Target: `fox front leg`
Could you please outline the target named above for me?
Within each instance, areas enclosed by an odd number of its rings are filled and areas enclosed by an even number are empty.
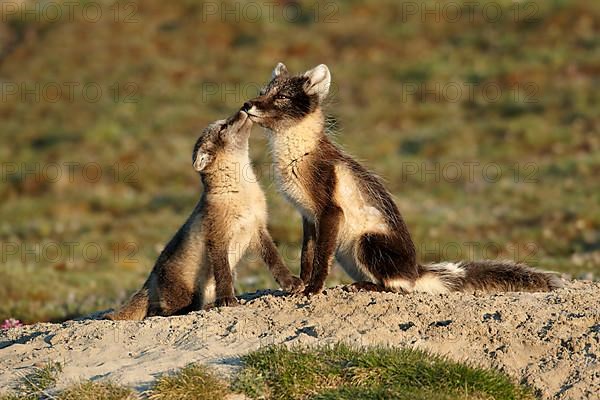
[[[337,243],[337,239],[341,220],[343,213],[342,209],[336,205],[329,205],[321,214],[319,218],[312,275],[308,286],[303,293],[308,296],[319,293],[322,291],[332,263]]]
[[[298,293],[304,291],[304,282],[299,278],[295,276],[292,276],[289,270],[284,263],[270,235],[267,230],[263,228],[259,233],[259,243],[261,256],[271,272],[274,278],[284,291],[291,293]]]
[[[234,294],[233,278],[227,255],[227,248],[224,244],[211,241],[207,241],[207,246],[208,258],[213,267],[215,282],[215,287],[216,297],[214,305],[217,307],[226,306],[235,306],[240,305]]]
[[[316,230],[314,222],[309,221],[306,217],[302,216],[303,230],[303,239],[301,257],[301,269],[300,276],[305,285],[308,285],[311,279],[313,268],[316,237]]]

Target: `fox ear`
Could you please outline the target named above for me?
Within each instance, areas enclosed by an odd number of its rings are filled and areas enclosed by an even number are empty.
[[[319,101],[322,101],[327,95],[329,91],[331,80],[331,75],[327,65],[321,64],[316,67],[304,73],[303,77],[304,76],[308,78],[305,88],[307,94],[311,95],[316,94],[318,97]]]
[[[194,169],[198,172],[202,172],[209,164],[212,160],[212,156],[206,153],[198,152],[194,154],[193,165]]]
[[[279,76],[286,76],[289,74],[287,68],[283,63],[279,62],[276,66],[272,72],[271,80]]]

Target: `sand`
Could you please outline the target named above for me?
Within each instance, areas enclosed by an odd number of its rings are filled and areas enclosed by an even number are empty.
[[[496,367],[539,391],[540,397],[556,399],[598,399],[600,391],[600,282],[573,281],[553,293],[506,293],[502,294],[458,293],[442,295],[413,294],[404,296],[388,293],[348,293],[336,287],[312,298],[283,296],[278,290],[245,295],[240,307],[216,309],[167,318],[157,317],[140,322],[96,320],[92,317],[58,324],[42,323],[0,332],[0,388],[5,391],[33,367],[52,360],[61,362],[65,368],[58,384],[59,388],[81,379],[108,379],[143,390],[160,374],[180,368],[191,362],[200,362],[214,366],[224,375],[232,375],[240,365],[240,355],[269,344],[312,345],[342,341],[358,345],[376,345],[410,346],[448,355],[452,359],[487,367]]]

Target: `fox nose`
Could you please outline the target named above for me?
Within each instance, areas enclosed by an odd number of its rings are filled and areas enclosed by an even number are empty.
[[[242,107],[241,110],[245,112],[249,111],[252,107],[252,104],[249,102],[245,102]]]

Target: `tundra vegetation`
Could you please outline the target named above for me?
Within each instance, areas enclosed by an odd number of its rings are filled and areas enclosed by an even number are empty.
[[[31,400],[45,397],[62,400],[133,400],[142,397],[153,400],[202,400],[225,399],[232,394],[243,394],[251,399],[286,400],[318,399],[323,400],[361,399],[434,400],[531,400],[536,398],[531,390],[518,384],[498,371],[476,368],[417,350],[397,349],[380,347],[366,348],[355,348],[343,344],[309,349],[271,346],[243,356],[243,365],[236,375],[228,381],[219,377],[209,368],[202,365],[192,364],[180,370],[159,377],[145,393],[138,394],[128,388],[117,385],[109,381],[80,382],[59,391],[52,391],[52,386],[60,373],[60,368],[50,365],[37,370],[24,378],[27,392],[5,395],[0,400]],[[31,380],[37,382],[32,387]]]

